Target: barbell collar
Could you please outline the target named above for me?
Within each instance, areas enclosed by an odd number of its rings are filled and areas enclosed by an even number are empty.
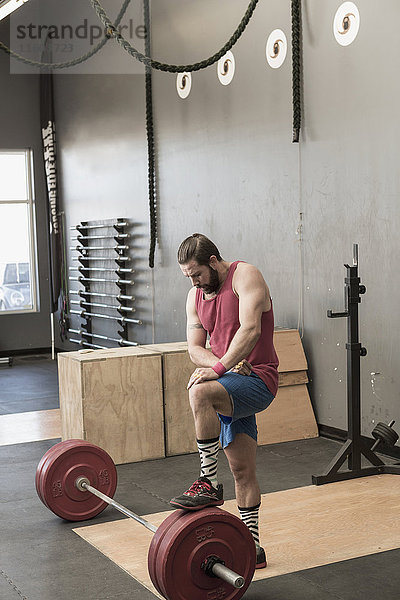
[[[86,477],[81,477],[76,480],[75,485],[77,489],[83,492],[88,491],[107,503],[112,506],[120,512],[125,515],[131,518],[145,526],[148,529],[154,533],[157,531],[157,527],[152,524],[138,515],[104,494],[95,488],[91,486],[89,481]]]

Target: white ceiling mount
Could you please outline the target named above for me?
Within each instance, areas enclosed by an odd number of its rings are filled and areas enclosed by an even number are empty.
[[[287,41],[285,33],[280,29],[276,29],[272,31],[268,38],[266,46],[266,57],[269,65],[273,68],[277,68],[281,67],[286,58],[287,50]]]
[[[29,0],[0,0],[0,20],[2,20],[3,19],[16,10],[26,2]]]
[[[230,50],[217,62],[217,72],[220,83],[225,86],[230,84],[234,76],[235,70],[235,59],[233,54]]]
[[[181,73],[178,73],[176,83],[177,91],[179,96],[184,99],[188,97],[191,91],[192,79],[191,73],[185,72]]]
[[[333,31],[336,41],[343,46],[347,46],[353,42],[358,34],[360,23],[360,15],[357,6],[352,2],[344,2],[338,9],[335,15],[333,26]]]

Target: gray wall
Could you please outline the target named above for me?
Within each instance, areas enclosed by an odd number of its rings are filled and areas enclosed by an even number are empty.
[[[32,148],[34,164],[36,225],[37,229],[37,247],[39,282],[39,301],[38,312],[14,315],[0,315],[0,352],[3,354],[10,351],[50,348],[51,340],[48,271],[48,262],[45,185],[44,181],[39,113],[39,77],[34,75],[10,75],[9,56],[0,51],[0,149],[19,149]],[[0,40],[8,46],[9,36],[8,19],[0,22]]]
[[[265,45],[269,32],[279,26],[290,40],[290,1],[260,2],[246,31],[235,47],[236,73],[231,86],[223,87],[218,82],[214,66],[194,74],[192,92],[187,100],[177,98],[174,75],[154,71],[154,105],[158,166],[160,236],[154,273],[147,268],[148,232],[146,149],[144,118],[144,84],[142,76],[90,76],[56,75],[56,101],[61,168],[61,190],[69,225],[85,220],[125,216],[137,221],[139,235],[135,245],[137,313],[145,324],[130,331],[131,338],[143,343],[183,340],[185,335],[184,303],[189,284],[181,275],[174,256],[181,239],[196,230],[213,237],[226,260],[241,258],[258,265],[272,290],[277,326],[298,327],[301,285],[304,308],[303,340],[309,362],[311,395],[319,423],[346,429],[346,321],[326,319],[326,309],[343,310],[344,263],[352,260],[352,242],[360,244],[360,275],[368,290],[360,306],[361,340],[369,355],[362,360],[363,432],[368,433],[376,420],[399,419],[399,353],[395,351],[400,319],[395,302],[399,273],[396,265],[400,211],[397,204],[400,188],[396,142],[399,136],[397,59],[400,42],[396,27],[400,14],[400,6],[393,0],[385,2],[385,20],[376,1],[358,0],[362,25],[356,41],[347,48],[338,46],[331,31],[338,0],[303,0],[304,52],[304,115],[301,145],[291,144],[291,73],[290,54],[280,70],[270,70],[265,61]],[[243,15],[247,0],[213,0],[153,0],[153,56],[164,61],[188,63],[208,57],[223,45]],[[303,244],[296,231],[303,212]],[[380,372],[372,388],[370,372]]]

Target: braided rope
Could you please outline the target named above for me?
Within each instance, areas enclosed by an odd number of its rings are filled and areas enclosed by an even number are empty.
[[[133,47],[118,31],[111,22],[98,0],[90,0],[92,5],[109,34],[112,37],[121,45],[126,52],[141,62],[147,67],[162,71],[175,73],[184,72],[191,72],[203,69],[215,63],[229,51],[236,43],[244,31],[251,17],[259,0],[251,0],[246,12],[239,25],[231,37],[221,50],[207,59],[193,64],[183,65],[174,65],[152,60],[149,56],[145,56]]]
[[[292,143],[298,143],[299,141],[301,122],[301,0],[292,0],[291,4],[292,18],[292,92],[293,114],[293,132]]]
[[[145,72],[146,115],[146,128],[148,152],[148,189],[149,201],[150,223],[150,236],[149,267],[154,268],[154,258],[157,236],[157,218],[156,207],[157,203],[156,192],[155,161],[154,132],[153,116],[152,93],[152,68],[146,65]],[[150,19],[149,0],[143,0],[144,16],[144,21],[146,30],[145,47],[146,56],[151,56],[151,30]]]
[[[67,62],[51,63],[31,60],[13,51],[2,42],[0,40],[0,50],[2,50],[11,57],[21,62],[31,66],[45,68],[58,69],[69,68],[85,62],[103,48],[103,47],[111,37],[110,35],[106,35],[92,50],[80,57]],[[124,2],[112,28],[117,28],[122,19],[131,0],[124,0]]]

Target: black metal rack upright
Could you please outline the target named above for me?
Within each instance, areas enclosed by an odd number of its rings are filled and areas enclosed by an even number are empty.
[[[344,264],[347,270],[347,277],[345,277],[345,286],[346,310],[342,312],[327,311],[328,318],[348,318],[348,340],[346,344],[347,356],[347,411],[348,427],[347,440],[328,466],[322,475],[312,475],[313,484],[318,485],[383,473],[400,474],[400,464],[386,465],[371,448],[368,442],[361,435],[361,403],[360,380],[360,357],[366,356],[367,351],[361,344],[359,340],[359,329],[358,306],[361,302],[361,295],[365,294],[366,288],[361,282],[358,272],[358,244],[353,244],[353,265]],[[362,466],[362,456],[373,466]],[[348,465],[346,470],[338,471],[347,459]]]

